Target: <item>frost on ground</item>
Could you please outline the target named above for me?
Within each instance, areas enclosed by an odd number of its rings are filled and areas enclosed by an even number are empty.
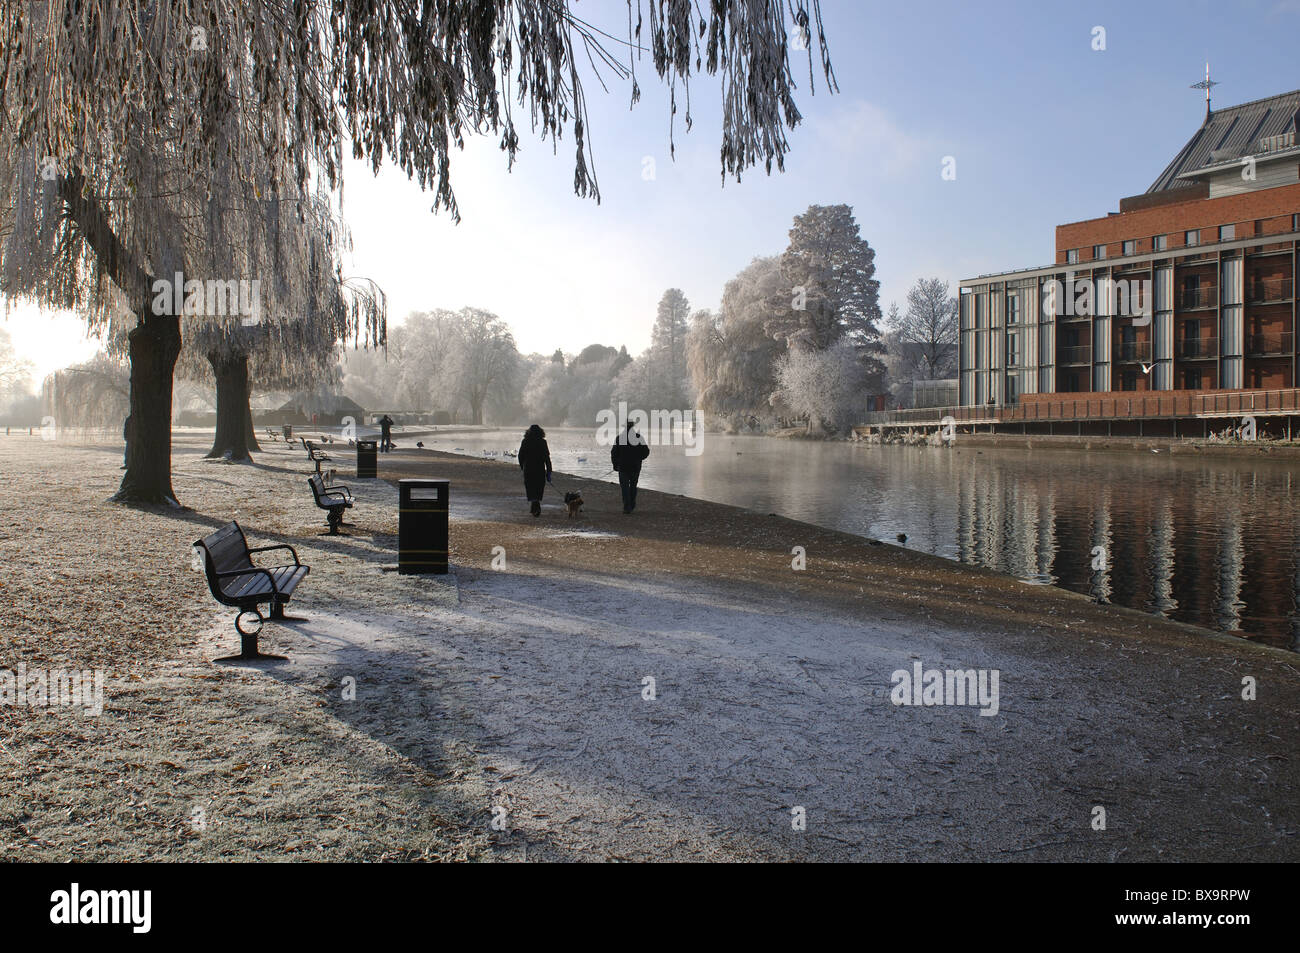
[[[411,578],[383,570],[396,564],[396,491],[387,483],[344,478],[359,499],[343,538],[329,538],[307,489],[304,454],[271,444],[251,467],[203,461],[198,437],[178,441],[175,490],[192,512],[144,511],[109,505],[120,445],[46,444],[29,437],[0,444],[15,490],[31,501],[28,524],[0,529],[6,640],[1,664],[104,666],[110,676],[105,714],[2,708],[4,751],[16,783],[0,791],[0,851],[15,858],[632,859],[1295,859],[1300,816],[1295,805],[1294,723],[1300,704],[1295,659],[910,552],[712,504],[645,492],[635,515],[621,514],[615,486],[571,478],[588,500],[582,521],[567,521],[553,499],[539,520],[527,515],[516,466],[401,451],[381,458],[381,474],[452,479],[453,576]],[[256,545],[289,541],[313,569],[290,607],[309,621],[264,629],[264,650],[288,655],[286,663],[219,667],[208,660],[235,650],[233,611],[215,605],[188,560],[190,542],[235,517]],[[898,707],[890,702],[891,674],[918,661],[926,667],[1000,671],[999,715],[985,718],[976,707]],[[1240,700],[1242,675],[1260,680],[1258,701]],[[791,544],[807,547],[808,570],[791,571]],[[1096,806],[1107,810],[1107,830],[1093,829]]]

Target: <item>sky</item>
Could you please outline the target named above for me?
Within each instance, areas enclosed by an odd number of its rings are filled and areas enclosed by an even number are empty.
[[[878,2],[823,0],[822,11],[840,92],[830,95],[819,71],[812,94],[805,61],[796,59],[796,99],[805,120],[790,133],[785,173],[751,170],[740,183],[720,179],[718,82],[701,77],[691,86],[693,129],[686,133],[679,89],[675,158],[669,155],[669,100],[648,56],[637,65],[643,99],[629,109],[629,85],[606,73],[607,94],[587,69],[585,81],[600,203],[573,195],[573,142],[568,137],[557,146],[526,134],[513,172],[492,138],[473,140],[452,158],[452,180],[463,219],[458,226],[398,171],[348,161],[343,210],[353,235],[344,273],[372,278],[385,289],[394,323],[412,311],[473,306],[493,311],[512,327],[521,352],[576,352],[588,344],[625,345],[634,354],[648,346],[657,300],[668,287],[682,288],[694,308],[717,308],[724,284],[755,256],[781,253],[794,216],[813,204],[848,203],[876,256],[882,313],[920,277],[940,277],[952,283],[981,274],[1051,262],[1056,224],[1103,216],[1148,187],[1204,119],[1204,93],[1189,88],[1211,63],[1215,106],[1227,106],[1299,88],[1294,49],[1300,30],[1300,0],[1085,2]],[[18,310],[4,326],[41,375],[93,353],[78,321]],[[627,35],[624,0],[575,0],[577,14],[617,37]],[[955,179],[942,177],[946,156],[954,159]]]

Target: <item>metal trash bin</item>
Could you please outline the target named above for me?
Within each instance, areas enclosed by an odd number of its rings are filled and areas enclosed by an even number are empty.
[[[291,440],[293,435],[292,431],[293,431],[292,425],[284,424],[282,427],[282,433],[285,440],[287,442]]]
[[[449,522],[449,479],[400,479],[399,484],[399,547],[398,568],[399,574],[448,574]]]
[[[371,440],[357,440],[356,445],[356,474],[358,479],[373,479],[377,477],[377,441]]]

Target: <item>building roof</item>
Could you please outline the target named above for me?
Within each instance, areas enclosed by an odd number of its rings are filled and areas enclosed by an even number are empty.
[[[1284,148],[1291,152],[1296,146],[1297,116],[1300,112],[1300,90],[1290,92],[1219,110],[1210,111],[1202,125],[1146,192],[1151,193],[1187,187],[1189,175],[1239,160],[1245,156],[1273,152]],[[1282,139],[1264,140],[1287,136],[1290,140]]]
[[[278,409],[284,412],[339,414],[349,414],[360,415],[365,413],[364,408],[351,399],[344,395],[306,391],[300,391],[294,395]]]

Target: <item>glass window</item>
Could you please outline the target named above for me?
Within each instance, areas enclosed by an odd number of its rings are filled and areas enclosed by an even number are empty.
[[[1019,333],[1007,333],[1007,363],[1008,367],[1020,365],[1019,340]]]
[[[1220,241],[1234,240],[1235,236],[1235,225],[1224,225],[1219,228],[1219,237]]]
[[[1137,254],[1137,244],[1136,240],[1126,240],[1123,244],[1123,253],[1125,256]]]
[[[1015,325],[1020,323],[1020,317],[1019,300],[1018,295],[1009,295],[1007,299],[1007,325]]]
[[[1095,245],[1093,248],[1093,260],[1106,259],[1106,245]]]
[[[1067,263],[1078,263],[1079,259],[1079,249],[1071,249],[1067,251]]]
[[[1293,214],[1292,227],[1292,231],[1300,231],[1300,213],[1296,214]]]
[[[1157,251],[1163,251],[1167,249],[1167,235],[1158,235],[1153,238],[1153,249]]]
[[[1200,233],[1199,228],[1195,230],[1189,230],[1185,232],[1185,246],[1195,246],[1200,244]]]

